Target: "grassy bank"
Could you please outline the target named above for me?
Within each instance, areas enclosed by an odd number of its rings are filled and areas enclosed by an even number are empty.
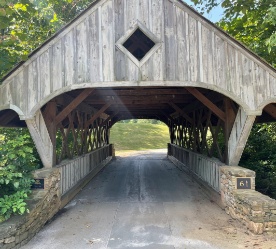
[[[139,123],[118,123],[113,126],[111,130],[110,143],[114,144],[117,151],[126,150],[140,150],[155,149],[159,149],[166,148],[169,141],[169,132],[168,127],[164,124],[154,124],[138,122]]]

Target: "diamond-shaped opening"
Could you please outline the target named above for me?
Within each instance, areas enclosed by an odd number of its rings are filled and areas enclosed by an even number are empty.
[[[135,32],[123,43],[123,45],[138,61],[142,60],[145,55],[154,47],[155,43],[138,28],[137,28]]]

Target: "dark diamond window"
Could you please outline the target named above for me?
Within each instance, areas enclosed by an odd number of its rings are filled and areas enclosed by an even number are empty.
[[[153,46],[154,48],[155,43],[148,37],[138,28],[123,44],[123,45],[136,59],[140,61],[151,49]]]

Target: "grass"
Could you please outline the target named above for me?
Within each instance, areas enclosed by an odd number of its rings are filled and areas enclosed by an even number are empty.
[[[167,148],[167,144],[169,141],[169,132],[168,127],[164,124],[159,124],[141,123],[118,123],[113,126],[111,130],[110,137],[110,143],[115,144],[115,151],[132,150],[141,150],[156,149],[160,149]]]

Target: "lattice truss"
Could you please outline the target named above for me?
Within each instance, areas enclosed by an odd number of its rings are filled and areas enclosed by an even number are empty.
[[[91,119],[92,115],[81,113],[78,111],[74,111],[68,115],[67,119],[63,123],[58,125],[57,136],[57,145],[56,149],[57,155],[57,161],[59,162],[64,159],[68,158],[72,158],[76,156],[82,155],[108,144],[108,130],[107,125],[104,125],[104,120],[100,118],[96,119],[91,125],[87,125],[87,121]]]
[[[72,159],[73,157],[83,155],[91,151],[95,150],[108,144],[109,142],[109,120],[104,120],[103,118],[99,117],[94,120],[93,117],[95,117],[95,113],[89,113],[83,112],[79,110],[74,110],[70,112],[67,116],[63,118],[62,122],[56,122],[56,119],[52,117],[57,115],[61,112],[56,104],[49,102],[44,109],[43,113],[52,141],[55,146],[56,158],[56,163],[58,163],[65,159]]]
[[[175,144],[179,146],[199,153],[204,154],[210,157],[215,157],[223,162],[226,160],[227,154],[226,145],[228,140],[229,134],[226,130],[226,126],[224,121],[217,117],[210,109],[206,108],[202,108],[192,112],[187,115],[188,119],[180,115],[169,120],[169,124],[171,143]]]

